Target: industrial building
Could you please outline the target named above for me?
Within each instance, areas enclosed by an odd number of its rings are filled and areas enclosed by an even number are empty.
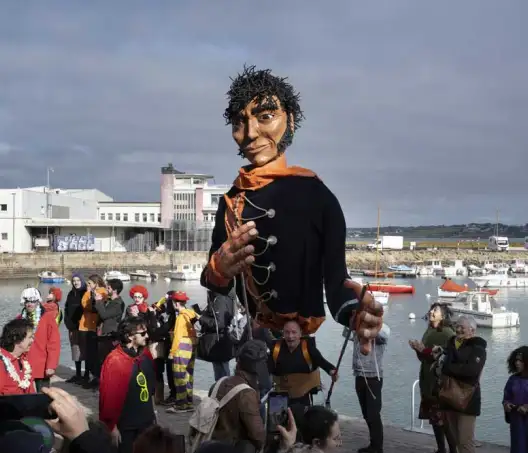
[[[0,189],[0,253],[28,253],[41,250],[49,250],[58,252],[71,251],[93,251],[110,252],[167,250],[205,250],[209,248],[211,234],[219,201],[230,186],[212,184],[213,175],[183,173],[170,165],[161,168],[161,202],[114,201],[111,197],[96,189],[61,189],[45,186],[11,189]]]

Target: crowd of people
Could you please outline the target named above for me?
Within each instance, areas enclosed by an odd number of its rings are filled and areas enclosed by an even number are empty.
[[[246,326],[244,312],[233,291],[227,295],[208,293],[208,304],[204,311],[188,307],[189,297],[182,291],[168,291],[162,299],[149,304],[147,288],[140,285],[131,286],[129,305],[122,299],[123,283],[118,280],[104,281],[94,274],[85,281],[80,274],[74,274],[63,312],[60,306],[62,297],[60,289],[52,287],[44,298],[37,288],[27,288],[21,293],[21,314],[4,326],[0,340],[0,395],[20,395],[42,392],[57,400],[52,406],[60,419],[51,425],[69,441],[64,444],[73,452],[92,452],[82,441],[85,437],[92,446],[102,442],[122,453],[145,451],[133,445],[151,445],[155,438],[166,445],[179,445],[172,434],[157,426],[156,406],[164,406],[168,413],[198,412],[193,400],[193,374],[195,358],[211,362],[217,388],[213,392],[218,402],[231,394],[209,436],[195,447],[215,451],[224,444],[238,447],[235,451],[301,451],[308,446],[328,452],[340,445],[338,420],[331,410],[313,405],[313,395],[321,391],[320,369],[324,370],[335,383],[339,377],[337,367],[325,359],[312,337],[303,335],[300,324],[294,320],[288,321],[281,332],[260,327],[253,319]],[[434,303],[428,313],[428,326],[421,340],[408,341],[421,364],[419,375],[421,399],[419,417],[430,421],[440,453],[473,452],[475,422],[481,411],[480,377],[486,361],[486,341],[476,335],[476,321],[470,316],[461,316],[453,324],[448,304]],[[382,393],[383,379],[383,358],[390,335],[390,328],[385,324],[376,336],[369,354],[362,354],[358,337],[353,334],[353,371],[358,402],[370,434],[370,444],[357,449],[359,453],[383,453]],[[64,428],[69,422],[60,420],[61,410],[55,410],[63,404],[80,413],[72,396],[50,386],[50,379],[56,372],[60,355],[59,325],[63,320],[68,331],[75,373],[67,382],[99,391],[99,424],[82,437],[74,428]],[[505,417],[510,426],[512,452],[524,451],[528,407],[525,364],[528,357],[528,347],[520,347],[511,354],[508,364],[511,375],[504,392]],[[265,399],[271,390],[287,393],[290,410],[289,424],[277,427],[280,443],[266,428]],[[315,429],[325,417],[334,421],[324,433]],[[191,429],[190,444],[201,434]],[[232,376],[229,364],[234,357],[237,362]],[[296,425],[293,442],[287,428]],[[74,439],[67,429],[78,434]],[[170,393],[165,395],[165,381]],[[85,420],[78,426],[87,427]]]

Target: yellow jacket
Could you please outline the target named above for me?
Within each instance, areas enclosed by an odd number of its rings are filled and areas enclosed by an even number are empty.
[[[182,338],[190,338],[194,343],[196,340],[196,332],[192,321],[196,318],[196,314],[194,310],[188,309],[182,309],[177,316],[174,329],[174,335],[171,349],[170,354],[174,356],[179,347],[180,342]]]

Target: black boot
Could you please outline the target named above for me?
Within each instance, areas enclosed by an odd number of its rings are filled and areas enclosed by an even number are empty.
[[[434,425],[432,426],[435,438],[438,448],[437,452],[440,453],[446,453],[445,436],[443,427],[438,425]]]

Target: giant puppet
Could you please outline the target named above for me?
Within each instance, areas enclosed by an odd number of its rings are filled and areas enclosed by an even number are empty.
[[[232,187],[219,202],[208,263],[202,274],[202,285],[214,291],[225,294],[235,285],[240,300],[247,301],[251,314],[261,326],[280,329],[288,319],[297,319],[305,334],[314,334],[325,319],[323,284],[325,291],[328,308],[336,321],[357,331],[364,354],[369,351],[370,339],[374,338],[382,325],[383,309],[367,291],[360,304],[361,285],[349,279],[345,259],[346,226],[344,216],[338,200],[313,171],[300,167],[287,165],[285,154],[304,118],[299,104],[300,96],[286,79],[273,75],[270,70],[258,70],[252,65],[232,80],[224,117],[231,130],[241,156],[249,161],[249,165],[241,167]]]

